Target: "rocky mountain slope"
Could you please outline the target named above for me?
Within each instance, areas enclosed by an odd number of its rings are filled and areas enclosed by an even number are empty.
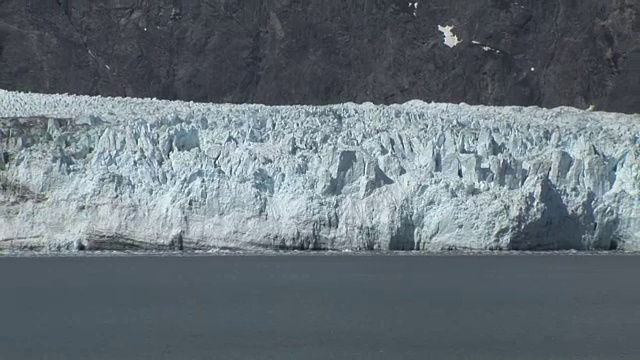
[[[549,110],[532,107],[493,107],[413,102],[389,106],[347,104],[326,106],[215,105],[189,102],[13,93],[0,90],[0,248],[73,249],[179,249],[236,248],[436,250],[449,249],[509,249],[513,250],[608,249],[640,250],[640,115],[589,112],[565,107]]]
[[[411,100],[494,105],[572,106],[585,109],[594,104],[599,110],[633,113],[640,112],[640,4],[637,0],[455,0],[355,0],[351,1],[291,0],[248,1],[238,0],[41,0],[2,0],[0,8],[0,88],[10,90],[161,98],[199,101],[280,104],[323,104],[349,102],[400,103]],[[462,42],[453,47],[447,46],[438,27],[447,28]]]

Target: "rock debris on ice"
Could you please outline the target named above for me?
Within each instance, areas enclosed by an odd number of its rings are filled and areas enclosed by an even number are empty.
[[[530,250],[589,249],[640,250],[640,116],[584,111],[571,108],[551,109],[434,104],[417,101],[391,106],[360,105],[302,106],[220,105],[152,100],[0,92],[0,248],[26,249],[173,249],[389,249],[393,250],[492,249]]]

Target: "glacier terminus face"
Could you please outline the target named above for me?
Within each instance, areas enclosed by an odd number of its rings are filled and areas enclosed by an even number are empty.
[[[249,249],[514,250],[611,249],[640,250],[640,116],[577,110],[573,108],[496,107],[425,103],[418,101],[388,106],[345,104],[325,106],[278,106],[211,104],[134,99],[16,93],[0,90],[0,249],[87,250],[118,249]]]

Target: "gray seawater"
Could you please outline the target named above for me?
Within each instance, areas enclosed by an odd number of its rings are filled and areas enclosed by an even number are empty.
[[[640,256],[521,255],[517,256],[313,256],[245,256],[0,257],[0,359],[429,359],[640,359]]]

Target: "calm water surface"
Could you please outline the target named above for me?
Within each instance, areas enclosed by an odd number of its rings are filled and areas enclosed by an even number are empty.
[[[115,257],[0,258],[0,359],[450,359],[581,359],[640,359],[640,256],[325,256]]]

